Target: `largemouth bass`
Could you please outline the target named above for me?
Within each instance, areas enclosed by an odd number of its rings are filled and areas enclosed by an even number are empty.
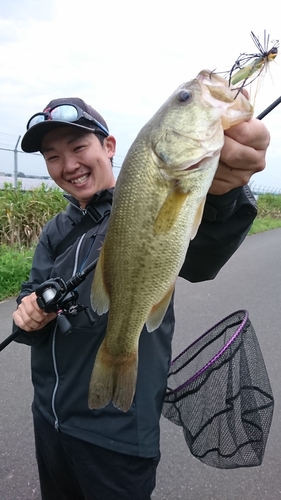
[[[153,332],[161,323],[173,294],[176,280],[184,261],[190,240],[194,238],[201,221],[206,196],[215,174],[224,142],[224,130],[234,125],[251,118],[253,111],[249,101],[241,94],[230,89],[226,80],[204,69],[196,78],[180,86],[141,130],[129,150],[123,164],[114,190],[113,205],[107,233],[100,254],[93,281],[91,299],[93,308],[100,315],[109,311],[107,331],[96,357],[89,388],[89,409],[99,409],[112,401],[113,405],[125,412],[131,407],[135,391],[138,363],[138,342],[144,324],[149,332]]]

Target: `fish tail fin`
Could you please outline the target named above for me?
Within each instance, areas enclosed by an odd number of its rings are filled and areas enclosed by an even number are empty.
[[[122,355],[118,357],[111,355],[107,350],[105,344],[102,344],[98,352],[95,362],[91,377],[89,390],[88,405],[90,409],[99,409],[104,407],[112,401],[113,405],[122,411],[127,412],[131,406],[135,392],[138,360],[137,359],[137,352],[127,355]]]

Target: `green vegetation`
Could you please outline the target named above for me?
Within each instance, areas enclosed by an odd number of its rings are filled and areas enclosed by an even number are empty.
[[[14,189],[11,184],[6,184],[4,188],[0,193],[0,286],[0,301],[6,298],[17,295],[23,281],[27,280],[31,266],[34,249],[40,235],[41,229],[47,221],[51,219],[54,215],[64,209],[67,203],[61,191],[57,188],[49,188],[43,184],[38,188],[28,191],[22,191],[20,182],[18,188]],[[249,234],[255,233],[281,227],[281,195],[266,194],[258,196],[258,215]]]
[[[280,227],[281,227],[281,217],[279,220],[270,217],[260,218],[259,217],[254,221],[253,225],[250,230],[249,235],[255,234],[260,232],[264,232],[273,229]]]
[[[12,184],[6,183],[3,190],[0,190],[0,297],[0,301],[4,299],[18,294],[22,282],[28,279],[33,257],[34,249],[40,235],[42,227],[55,215],[66,207],[67,202],[63,197],[62,191],[57,188],[49,188],[43,183],[41,186],[30,191],[22,191],[22,186],[19,181],[17,189],[13,188]]]
[[[267,194],[259,195],[258,200],[258,215],[254,222],[249,234],[253,234],[281,227],[281,195]]]
[[[22,191],[22,185],[20,181],[16,190],[10,183],[5,183],[4,188],[0,193],[0,245],[15,246],[29,248],[37,242],[41,232],[42,227],[56,214],[65,208],[67,203],[63,196],[62,191],[58,188],[49,188],[43,182],[41,186],[30,191]]]
[[[4,300],[5,298],[18,295],[21,283],[27,280],[30,272],[34,250],[33,248],[28,249],[16,247],[12,248],[5,245],[1,245],[0,250],[0,301]]]

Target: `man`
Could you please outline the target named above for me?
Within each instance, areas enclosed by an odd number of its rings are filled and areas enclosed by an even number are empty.
[[[77,97],[52,100],[45,109],[31,118],[22,141],[22,149],[27,152],[42,151],[49,174],[60,187],[68,193],[69,206],[45,226],[36,249],[29,282],[23,283],[17,309],[13,315],[14,329],[19,334],[18,341],[32,346],[32,379],[35,389],[33,406],[36,452],[43,500],[148,500],[155,486],[156,469],[159,459],[159,422],[170,360],[174,323],[173,300],[160,327],[152,334],[143,329],[139,344],[139,364],[137,386],[133,404],[127,413],[121,412],[111,404],[100,410],[90,410],[87,405],[89,381],[96,354],[106,330],[107,315],[98,316],[90,307],[90,291],[93,273],[79,286],[79,303],[88,307],[71,319],[71,333],[65,335],[59,329],[55,313],[47,313],[38,306],[35,290],[46,280],[60,276],[67,280],[97,258],[106,231],[114,184],[112,161],[115,151],[115,139],[109,133],[106,122],[94,109]],[[228,130],[219,166],[206,203],[203,219],[197,235],[190,246],[180,275],[191,281],[211,280],[244,240],[256,214],[256,207],[249,189],[244,187],[254,173],[264,168],[269,135],[263,124],[255,119]],[[92,218],[89,228],[82,224],[86,216]],[[78,229],[73,238],[73,228]]]

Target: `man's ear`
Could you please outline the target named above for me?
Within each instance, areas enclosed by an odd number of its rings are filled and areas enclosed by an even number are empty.
[[[113,158],[114,155],[116,151],[116,139],[111,135],[110,135],[104,139],[104,146],[106,149],[108,153],[108,155],[110,159]]]

